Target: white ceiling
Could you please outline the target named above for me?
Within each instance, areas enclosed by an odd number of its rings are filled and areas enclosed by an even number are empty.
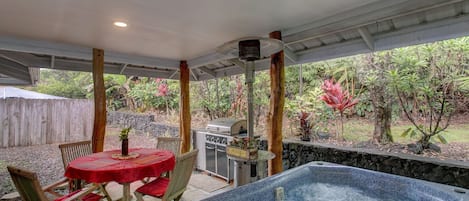
[[[103,49],[128,54],[179,60],[187,60],[204,55],[224,43],[241,37],[252,36],[264,36],[273,31],[297,26],[330,16],[358,7],[377,0],[227,0],[78,0],[2,0],[0,8],[0,35],[10,36],[64,43],[86,47]],[[113,26],[113,21],[125,21],[130,25],[126,28],[120,28]]]
[[[217,47],[229,41],[249,36],[265,37],[272,31],[280,30],[283,38],[286,66],[347,56],[442,40],[469,35],[469,0],[289,0],[104,0],[0,0],[0,84],[33,84],[37,79],[37,68],[51,68],[65,70],[90,72],[92,68],[92,48],[104,49],[104,73],[172,79],[179,79],[179,61],[187,60],[191,75],[191,80],[197,81],[244,73],[244,63],[238,60],[216,51]],[[270,68],[270,58],[266,57],[256,62],[256,70],[264,70]],[[130,25],[125,29],[113,27],[113,21],[126,21]]]

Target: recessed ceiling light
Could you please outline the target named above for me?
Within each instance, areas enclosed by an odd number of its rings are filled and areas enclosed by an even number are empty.
[[[120,27],[124,27],[122,28],[127,27],[127,23],[119,21],[117,21],[113,23],[115,26]]]

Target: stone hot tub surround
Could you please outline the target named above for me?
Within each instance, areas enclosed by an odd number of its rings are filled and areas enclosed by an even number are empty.
[[[325,145],[316,143],[295,141],[289,140],[284,140],[283,145],[283,162],[284,170],[290,169],[307,163],[313,161],[323,161],[361,168],[382,172],[440,183],[469,189],[469,163],[458,161],[447,161],[404,154],[399,154],[367,149],[353,148],[347,148],[330,145]],[[266,141],[262,139],[260,148],[263,150],[267,149]]]

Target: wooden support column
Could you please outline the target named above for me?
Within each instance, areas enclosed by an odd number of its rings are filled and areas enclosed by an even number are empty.
[[[181,153],[185,153],[190,151],[191,127],[190,103],[189,81],[190,71],[186,61],[181,61],[180,64],[180,118],[180,122],[179,133],[182,140]]]
[[[284,51],[277,52],[279,53],[271,55],[270,74],[270,82],[271,90],[270,103],[270,107],[269,112],[267,116],[267,129],[266,129],[268,141],[268,150],[274,153],[276,155],[275,159],[269,160],[268,166],[269,176],[279,173],[283,171],[282,158],[283,145],[282,140],[282,132],[283,114],[285,91],[285,83],[284,60]],[[275,39],[282,40],[281,33],[280,31],[274,31],[269,34],[269,37]]]
[[[94,94],[94,122],[92,140],[92,148],[94,153],[103,151],[105,133],[106,117],[106,102],[104,82],[103,74],[104,72],[104,52],[102,49],[98,49],[94,48],[93,51],[93,72]]]

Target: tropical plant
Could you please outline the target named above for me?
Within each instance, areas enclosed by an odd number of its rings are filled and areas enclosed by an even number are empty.
[[[313,121],[314,115],[313,113],[301,111],[301,112],[298,113],[298,118],[300,122],[299,132],[301,136],[301,140],[306,141],[310,141],[310,137],[316,138],[316,134],[314,133],[312,129],[313,129],[314,125]]]
[[[165,102],[166,110],[166,115],[169,115],[169,105],[168,101],[169,91],[168,85],[165,80],[156,78],[154,82],[158,85],[158,87],[157,91],[156,96],[160,97],[164,97],[163,98]]]
[[[455,92],[458,88],[454,81],[461,71],[461,62],[457,58],[459,54],[457,51],[451,51],[451,45],[442,43],[438,46],[427,45],[419,49],[411,49],[419,56],[414,56],[406,54],[397,54],[394,59],[397,69],[389,71],[392,83],[403,112],[421,136],[417,143],[415,153],[422,153],[423,150],[431,147],[430,139],[435,136],[443,143],[447,142],[440,133],[447,129],[449,125],[456,106]],[[409,130],[403,133],[404,136],[414,133]],[[418,101],[418,105],[411,103],[412,98],[414,103]]]
[[[362,57],[364,62],[360,73],[361,77],[360,82],[365,85],[368,91],[368,97],[371,103],[373,114],[374,125],[373,140],[376,143],[385,144],[393,141],[393,138],[391,134],[392,108],[395,99],[392,90],[389,86],[390,81],[387,75],[387,71],[392,68],[392,63],[391,59],[392,55],[392,51],[386,51],[388,52],[376,53],[372,53]]]
[[[344,131],[343,122],[344,111],[347,109],[351,108],[358,103],[358,99],[353,99],[353,98],[349,93],[348,91],[344,90],[342,90],[340,83],[336,83],[331,79],[329,80],[325,80],[322,86],[320,87],[323,89],[324,93],[320,98],[330,107],[335,111],[338,111],[340,115],[341,131],[341,137],[336,131],[336,138],[339,139],[344,139],[343,136]]]

